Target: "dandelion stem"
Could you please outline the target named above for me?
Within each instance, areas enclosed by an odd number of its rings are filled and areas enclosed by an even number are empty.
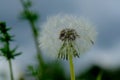
[[[8,61],[10,70],[10,74],[11,80],[14,80],[12,67],[12,63],[10,59]]]
[[[71,54],[69,54],[69,62],[70,68],[71,80],[75,80],[75,74],[74,69],[73,58]]]
[[[97,80],[102,80],[102,71],[100,71],[96,79]]]

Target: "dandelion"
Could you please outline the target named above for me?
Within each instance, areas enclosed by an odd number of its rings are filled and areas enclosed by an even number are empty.
[[[95,41],[96,33],[95,29],[92,24],[91,24],[84,19],[85,18],[80,18],[76,16],[68,15],[59,15],[61,14],[54,16],[48,18],[46,22],[46,23],[43,24],[41,34],[39,39],[40,45],[41,50],[42,50],[47,54],[50,56],[52,55],[55,58],[59,58],[67,60],[69,60],[70,66],[71,76],[71,80],[75,80],[74,69],[73,63],[72,59],[75,57],[80,57],[80,54],[84,53],[93,45]]]

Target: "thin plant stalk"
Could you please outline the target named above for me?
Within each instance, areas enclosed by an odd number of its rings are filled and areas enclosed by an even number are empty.
[[[69,54],[69,62],[70,68],[71,80],[75,80],[75,73],[74,69],[73,58],[71,54]]]
[[[38,30],[36,28],[35,24],[35,20],[27,18],[25,19],[28,20],[29,23],[32,31],[33,36],[36,49],[37,53],[38,60],[41,62],[39,63],[41,68],[43,68],[44,62],[43,58],[42,57],[41,52],[39,48],[38,37]],[[32,12],[28,9],[29,8],[25,6],[25,4],[24,0],[21,0],[22,5],[24,10],[23,11],[30,13]],[[24,14],[27,16],[28,16],[28,14]]]
[[[12,63],[10,59],[8,61],[9,65],[10,73],[11,80],[14,80],[12,67]]]
[[[13,72],[12,68],[12,64],[11,59],[8,59],[9,66],[10,72],[10,74],[11,80],[14,80]],[[8,53],[10,51],[9,44],[9,42],[7,42]]]
[[[42,57],[41,52],[39,48],[39,47],[38,43],[39,45],[38,39],[38,35],[35,33],[37,32],[35,26],[34,22],[30,21],[29,22],[31,26],[31,29],[32,31],[35,44],[37,52],[37,56],[40,62],[41,68],[44,64],[44,62]]]
[[[12,64],[11,59],[8,59],[9,68],[10,70],[10,74],[11,80],[14,80],[13,72],[12,68]],[[7,49],[8,54],[10,51],[10,46],[9,41],[6,41]],[[5,34],[5,36],[6,36],[6,35]]]

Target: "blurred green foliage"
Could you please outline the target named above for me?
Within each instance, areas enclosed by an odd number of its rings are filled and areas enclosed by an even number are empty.
[[[31,74],[36,77],[36,80],[66,80],[65,74],[62,67],[61,64],[55,61],[55,62],[52,62],[52,63],[46,63],[44,67],[44,71],[42,72],[42,74],[40,72],[41,71],[41,68],[39,68],[39,66],[38,66],[37,67],[35,66],[34,68],[33,66],[28,66],[28,70],[31,71]],[[37,76],[37,77],[36,77]]]
[[[31,0],[21,0],[22,5],[24,9],[23,13],[22,11],[21,14],[20,19],[25,20],[29,20],[31,22],[36,22],[38,19],[39,18],[37,13],[31,10],[32,4]]]
[[[97,66],[96,66],[92,67],[92,68],[81,75],[78,76],[76,80],[96,80],[97,77],[102,70],[101,79],[102,80],[120,80],[120,68],[115,70],[106,70],[101,68]]]
[[[45,62],[42,56],[39,46],[40,45],[38,41],[38,35],[39,37],[38,32],[39,32],[37,28],[36,23],[39,18],[37,13],[32,10],[31,11],[32,4],[31,0],[21,0],[21,3],[23,7],[23,10],[20,15],[20,19],[25,20],[27,20],[29,23],[32,31],[35,44],[37,53],[37,60],[38,64],[36,65],[32,65],[28,66],[29,71],[36,80],[66,80],[65,77],[63,69],[61,65],[59,64],[61,63],[57,63],[55,62],[51,63]]]
[[[12,28],[8,28],[7,29],[6,24],[5,22],[0,22],[0,42],[4,45],[2,46],[4,47],[0,48],[1,54],[0,52],[0,56],[4,56],[7,60],[13,59],[17,56],[21,55],[21,52],[17,53],[16,51],[18,47],[17,46],[13,49],[10,49],[10,42],[14,40],[13,38],[14,36],[9,34],[8,30],[9,32],[11,29]]]
[[[14,49],[11,49],[10,44],[10,42],[14,40],[12,35],[9,34],[11,33],[7,32],[11,30],[10,29],[9,27],[8,29],[5,22],[0,22],[0,42],[3,44],[1,48],[0,49],[0,56],[1,56],[5,57],[8,61],[10,70],[10,74],[11,80],[14,80],[14,77],[12,68],[12,64],[11,59],[13,59],[17,56],[21,55],[21,52],[18,53],[16,52],[17,48],[16,46]]]

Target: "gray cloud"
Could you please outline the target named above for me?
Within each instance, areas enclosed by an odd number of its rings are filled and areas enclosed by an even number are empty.
[[[115,44],[120,40],[120,35],[119,37],[120,31],[119,32],[120,28],[119,26],[120,26],[119,20],[120,22],[120,4],[119,6],[120,1],[116,0],[112,1],[114,0],[89,0],[91,1],[87,0],[83,0],[79,1],[81,2],[80,8],[81,6],[82,15],[84,15],[88,17],[94,21],[96,23],[99,36],[98,34],[98,41],[97,43],[99,47],[103,48],[107,47],[105,48],[109,48],[111,47]]]

